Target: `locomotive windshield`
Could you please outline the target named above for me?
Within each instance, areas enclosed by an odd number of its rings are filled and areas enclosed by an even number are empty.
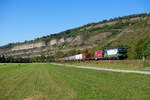
[[[121,53],[127,53],[127,50],[124,48],[118,48],[118,52]]]

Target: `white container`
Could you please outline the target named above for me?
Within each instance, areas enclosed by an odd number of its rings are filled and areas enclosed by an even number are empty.
[[[75,55],[76,60],[81,60],[82,58],[82,54],[77,54],[79,55]]]

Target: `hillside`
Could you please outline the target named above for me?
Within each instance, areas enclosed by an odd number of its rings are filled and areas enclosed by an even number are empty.
[[[0,47],[0,55],[19,57],[29,57],[31,58],[39,56],[54,56],[56,57],[67,56],[79,53],[88,52],[92,53],[95,51],[93,50],[122,46],[127,48],[128,50],[128,55],[129,59],[138,59],[143,57],[141,56],[145,56],[150,59],[150,14],[138,14],[136,15],[132,15],[121,17],[116,18],[108,20],[104,20],[100,22],[95,23],[91,23],[80,27],[64,31],[59,33],[46,36],[30,41],[26,41],[22,43],[11,43],[7,45],[3,46]]]

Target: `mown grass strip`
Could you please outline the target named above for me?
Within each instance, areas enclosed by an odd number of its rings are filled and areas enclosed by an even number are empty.
[[[0,70],[0,74],[1,78],[0,83],[0,100],[149,100],[150,96],[150,79],[149,75],[125,73],[118,73],[103,71],[94,70],[77,68],[61,66],[60,65],[44,64],[26,64],[21,67],[15,66],[14,65],[10,66],[4,70]],[[11,73],[13,74],[8,74]]]

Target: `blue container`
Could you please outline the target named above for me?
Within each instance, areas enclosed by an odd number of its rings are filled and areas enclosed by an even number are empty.
[[[75,60],[75,56],[70,56],[70,58],[69,56],[70,60]]]

